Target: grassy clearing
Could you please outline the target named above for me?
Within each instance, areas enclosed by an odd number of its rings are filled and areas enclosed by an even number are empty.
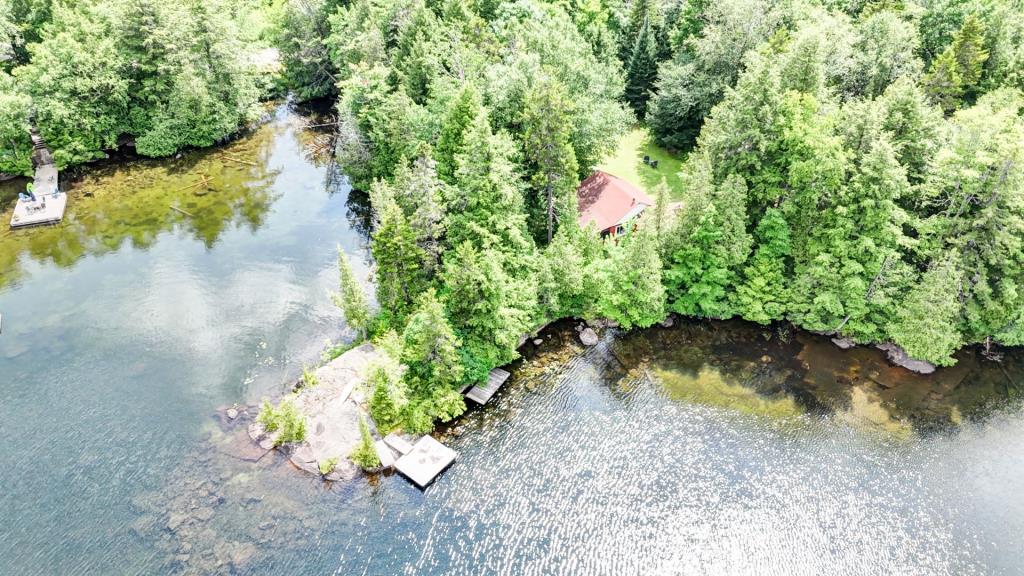
[[[682,184],[678,175],[684,157],[675,155],[654,144],[646,128],[636,127],[626,133],[620,141],[617,149],[596,168],[617,176],[635,184],[643,189],[649,194],[653,195],[653,189],[660,182],[661,178],[665,178],[669,186],[673,200],[681,200],[683,196]],[[655,170],[643,163],[645,154],[660,164]]]

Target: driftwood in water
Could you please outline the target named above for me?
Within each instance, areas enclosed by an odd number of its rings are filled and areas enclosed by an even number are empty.
[[[180,192],[188,190],[202,186],[205,187],[209,187],[211,180],[207,175],[203,175],[200,180],[188,186],[186,186],[175,191],[176,192]]]
[[[195,218],[195,215],[189,212],[177,207],[173,205],[170,205],[170,208],[178,212],[190,217]]]
[[[222,154],[222,157],[227,160],[234,162],[251,166],[255,167],[257,164],[253,162],[236,158],[226,154]]]

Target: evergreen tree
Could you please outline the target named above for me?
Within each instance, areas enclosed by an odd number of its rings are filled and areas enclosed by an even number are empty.
[[[930,216],[922,227],[935,232],[928,236],[929,243],[956,255],[955,265],[964,282],[962,293],[965,319],[964,336],[967,341],[979,342],[1006,331],[1024,302],[1019,286],[1024,285],[1024,215],[1024,140],[1024,121],[1020,114],[1024,107],[1024,97],[1019,91],[1003,89],[985,94],[973,107],[958,111],[949,124],[945,147],[937,155],[927,187],[931,205],[942,211]]]
[[[658,251],[657,241],[652,231],[642,228],[630,233],[618,242],[610,239],[605,242],[607,258],[600,266],[603,279],[597,310],[601,315],[618,323],[625,329],[648,327],[665,318],[665,290],[662,283],[662,264]]]
[[[532,201],[533,230],[535,237],[539,237],[541,231],[546,231],[546,242],[551,243],[557,223],[577,220],[576,190],[578,183],[578,167],[574,150],[570,144],[569,104],[566,100],[564,91],[556,81],[549,80],[537,84],[527,97],[523,121],[524,129],[524,158],[529,175],[531,186],[535,192]]]
[[[391,64],[398,78],[408,95],[418,104],[426,104],[435,80],[443,70],[443,54],[437,40],[446,35],[432,9],[420,3],[415,9],[402,30]]]
[[[481,105],[479,96],[472,83],[467,83],[463,88],[458,97],[451,105],[442,123],[439,137],[434,151],[437,162],[437,173],[442,180],[450,184],[455,182],[455,174],[457,167],[456,157],[462,150],[466,130],[473,121],[480,115]]]
[[[360,413],[359,419],[360,441],[349,457],[357,465],[361,468],[366,471],[374,470],[381,465],[370,431],[364,416]]]
[[[363,292],[363,288],[353,274],[347,255],[338,245],[339,293],[332,294],[332,300],[345,314],[347,325],[356,331],[361,338],[365,338],[370,320],[370,312]]]
[[[666,179],[663,177],[659,183],[655,186],[653,195],[654,195],[655,204],[650,215],[645,216],[644,225],[651,227],[659,247],[663,246],[665,242],[665,237],[671,226],[673,218],[671,211],[671,201],[669,196],[670,192]]]
[[[951,257],[946,256],[933,263],[910,292],[888,327],[888,332],[894,342],[902,347],[911,357],[926,360],[939,365],[951,365],[956,362],[951,356],[963,342],[958,326],[961,309],[958,294],[963,280]]]
[[[592,317],[595,313],[594,306],[601,293],[601,278],[595,267],[604,257],[603,248],[596,233],[590,230],[580,228],[575,221],[560,227],[553,240],[543,252],[538,273],[538,303],[536,324],[543,324],[555,319],[567,317]]]
[[[457,246],[465,241],[471,241],[477,248],[494,247],[510,255],[528,253],[533,246],[527,234],[522,194],[518,186],[519,178],[514,160],[514,146],[506,134],[492,134],[486,110],[482,110],[466,130],[461,152],[456,156],[457,168],[454,186],[448,188],[450,195],[446,202],[448,218],[446,240],[449,246]]]
[[[895,201],[908,190],[905,172],[896,160],[894,150],[882,132],[871,146],[849,186],[819,206],[818,225],[811,231],[797,266],[791,315],[793,320],[812,330],[843,333],[859,341],[883,340],[885,323],[894,311],[893,294],[900,286],[898,280],[902,275],[897,248],[902,239],[901,223],[902,215]]]
[[[780,4],[767,0],[718,0],[711,2],[690,2],[682,18],[682,29],[676,40],[676,56],[670,61],[664,62],[659,71],[659,79],[648,115],[651,129],[657,143],[674,149],[683,150],[692,146],[706,117],[715,105],[719,103],[729,88],[735,86],[742,70],[752,67],[746,60],[757,52],[756,48],[771,36],[782,22]],[[698,35],[687,36],[683,30],[700,31]],[[780,99],[782,92],[776,88],[773,96]]]
[[[409,319],[404,331],[401,360],[408,368],[406,375],[413,388],[422,390],[437,387],[453,387],[461,381],[463,370],[457,350],[460,344],[445,314],[445,309],[431,288],[421,296],[416,312]]]
[[[640,29],[626,66],[626,86],[624,96],[639,120],[643,121],[646,117],[648,105],[654,85],[658,75],[657,46],[655,34],[646,18]]]
[[[458,326],[463,344],[465,375],[467,381],[482,381],[490,369],[514,359],[519,338],[529,330],[537,295],[530,292],[528,285],[513,278],[503,268],[505,257],[494,249],[477,250],[470,242],[464,242],[446,256],[441,278],[446,290],[444,301],[453,325]]]
[[[927,102],[927,95],[917,84],[909,79],[902,79],[890,85],[878,102],[880,109],[880,128],[888,133],[888,138],[896,153],[899,164],[906,169],[908,182],[912,185],[917,185],[924,181],[935,154],[938,150],[943,121],[941,111]]]
[[[442,240],[445,234],[445,222],[443,206],[443,200],[446,195],[446,184],[439,179],[436,168],[436,162],[427,154],[414,161],[411,169],[402,177],[396,176],[396,184],[398,191],[398,199],[416,235],[417,242],[427,255],[427,272],[432,274],[439,265]]]
[[[951,47],[956,59],[960,79],[966,91],[972,95],[982,77],[983,67],[989,56],[988,52],[985,47],[986,39],[986,27],[983,21],[975,14],[969,14],[965,18],[960,30],[954,35]]]
[[[957,108],[965,96],[972,96],[981,79],[984,64],[988,58],[988,53],[985,47],[985,27],[983,22],[973,14],[966,17],[960,30],[954,35],[951,43],[933,62],[930,70],[924,81],[927,90],[935,102],[948,114]]]
[[[729,300],[729,292],[734,284],[739,267],[745,262],[750,249],[751,239],[745,229],[746,209],[746,187],[741,178],[731,175],[721,186],[715,187],[710,180],[709,167],[697,165],[691,179],[694,190],[694,199],[701,198],[695,205],[696,216],[681,221],[677,232],[683,242],[672,249],[665,275],[671,310],[680,314],[724,318],[731,317],[734,313]]]
[[[790,255],[790,242],[788,225],[780,210],[773,208],[769,208],[759,222],[755,231],[757,247],[753,256],[743,271],[741,283],[737,286],[734,301],[736,312],[745,319],[763,324],[783,319],[786,313],[789,300],[786,271],[786,261]]]
[[[427,280],[425,274],[426,255],[417,243],[415,233],[409,224],[387,185],[381,184],[375,188],[376,195],[372,202],[378,218],[378,224],[372,235],[371,247],[377,265],[375,274],[377,298],[382,313],[392,326],[402,326],[413,302],[426,288]]]
[[[279,20],[275,29],[274,43],[279,49],[283,66],[283,74],[287,84],[299,99],[305,100],[332,95],[336,89],[337,71],[329,53],[328,40],[331,30],[329,18],[333,9],[338,8],[335,0],[285,0],[281,5]]]
[[[636,41],[641,34],[644,27],[649,24],[652,17],[660,21],[658,10],[654,0],[636,0],[630,3],[630,10],[628,19],[619,33],[619,41],[618,56],[621,63],[625,66],[629,63],[634,52]]]
[[[933,61],[931,69],[923,81],[926,90],[936,104],[948,114],[959,106],[964,90],[964,86],[956,56],[952,49],[948,49]]]
[[[387,369],[382,366],[375,366],[371,371],[367,380],[370,386],[371,393],[368,405],[370,413],[379,431],[385,434],[401,426],[403,411],[408,402],[403,383],[392,378]]]

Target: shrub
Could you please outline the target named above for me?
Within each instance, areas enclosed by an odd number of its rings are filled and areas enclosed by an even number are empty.
[[[333,457],[326,460],[319,462],[318,466],[321,474],[325,476],[334,470],[339,461],[337,457]]]
[[[364,470],[371,470],[379,467],[381,463],[368,427],[364,417],[360,415],[359,425],[361,438],[359,443],[350,455],[350,459]]]
[[[303,366],[302,379],[305,387],[310,387],[318,385],[318,379],[314,371]]]
[[[278,427],[278,423],[275,417],[275,410],[268,400],[264,400],[257,418],[257,422],[264,426],[265,430],[268,432],[272,432],[276,431]]]
[[[276,408],[265,400],[256,421],[263,425],[267,432],[279,432],[275,442],[275,446],[287,443],[301,442],[305,439],[306,431],[306,423],[292,401],[286,399]]]
[[[379,430],[384,434],[393,430],[401,425],[401,410],[407,402],[401,382],[395,381],[383,366],[377,366],[372,371],[368,379],[371,387],[371,394],[369,402],[370,413]]]

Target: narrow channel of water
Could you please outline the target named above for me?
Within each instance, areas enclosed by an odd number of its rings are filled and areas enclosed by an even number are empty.
[[[956,367],[923,378],[889,366],[876,350],[841,351],[821,337],[736,322],[677,322],[677,326],[623,334],[608,330],[597,347],[582,349],[569,322],[553,326],[513,369],[513,377],[486,408],[474,408],[440,433],[461,454],[458,462],[424,493],[394,474],[330,485],[296,471],[274,453],[261,459],[244,434],[245,417],[230,423],[216,408],[278,394],[344,325],[326,293],[336,285],[335,244],[356,256],[360,275],[367,274],[364,209],[317,155],[317,133],[302,129],[303,115],[283,106],[269,123],[222,149],[189,154],[177,160],[105,168],[74,184],[69,220],[62,226],[0,236],[0,311],[5,317],[0,343],[0,510],[0,574],[685,574],[1015,574],[1024,563],[1024,418],[1020,405],[1024,355],[1010,351],[999,364],[964,350]],[[205,175],[212,183],[200,191],[188,188]]]

